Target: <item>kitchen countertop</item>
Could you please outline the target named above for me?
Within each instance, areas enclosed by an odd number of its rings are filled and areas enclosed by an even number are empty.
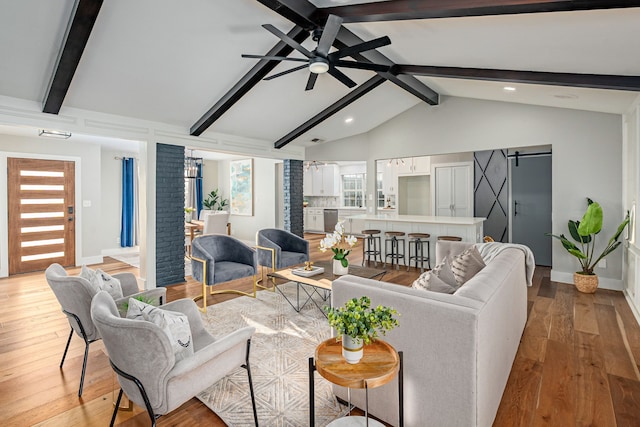
[[[364,214],[351,216],[347,218],[362,220],[375,221],[387,221],[400,222],[421,223],[446,224],[457,225],[471,225],[484,222],[487,218],[479,217],[459,217],[437,216],[405,215],[401,215],[393,213],[389,213],[385,214]]]

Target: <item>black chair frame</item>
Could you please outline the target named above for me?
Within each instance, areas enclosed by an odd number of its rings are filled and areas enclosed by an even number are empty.
[[[75,320],[78,325],[80,329],[80,334],[83,339],[85,343],[85,347],[83,363],[78,395],[80,397],[82,396],[84,379],[85,375],[88,357],[89,345],[94,342],[100,339],[89,340],[87,337],[84,326],[82,324],[79,317],[73,313],[67,312],[69,311],[62,310],[65,315],[70,316]],[[67,341],[65,349],[60,364],[60,369],[62,369],[68,350],[70,343],[72,337],[74,333],[74,328],[71,326],[69,337]]]

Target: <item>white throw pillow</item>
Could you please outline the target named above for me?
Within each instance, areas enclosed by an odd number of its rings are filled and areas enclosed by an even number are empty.
[[[107,291],[114,299],[122,298],[123,294],[120,281],[104,272],[101,269],[93,270],[83,265],[81,270],[80,277],[87,279],[96,293],[102,290]]]
[[[422,274],[413,282],[412,286],[413,288],[451,294],[457,290],[458,286],[457,282],[451,268],[448,258],[445,258],[442,262],[433,268],[433,269]]]
[[[191,332],[187,315],[177,312],[162,309],[135,299],[130,297],[128,304],[128,308],[126,318],[130,319],[150,321],[160,327],[169,339],[174,353],[176,362],[181,360],[194,354]]]
[[[451,258],[451,268],[456,281],[459,287],[465,283],[486,266],[478,250],[475,246],[471,246],[466,250],[458,255]]]

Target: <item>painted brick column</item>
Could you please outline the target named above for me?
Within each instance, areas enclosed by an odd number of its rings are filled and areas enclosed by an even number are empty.
[[[161,144],[157,144],[156,174],[156,286],[164,286],[185,281],[184,262],[184,245],[185,237],[184,214],[184,156],[184,147],[180,146]]]
[[[303,161],[299,160],[293,160],[289,159],[284,161],[283,173],[284,197],[284,229],[302,237],[304,233],[303,226]]]

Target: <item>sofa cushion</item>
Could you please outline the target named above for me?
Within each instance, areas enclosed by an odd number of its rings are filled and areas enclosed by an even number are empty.
[[[126,317],[130,319],[149,321],[160,327],[167,336],[171,344],[175,357],[176,362],[181,360],[194,354],[193,341],[187,315],[182,313],[162,309],[135,299],[130,297]]]
[[[455,292],[458,287],[457,281],[451,268],[450,262],[448,258],[445,258],[441,263],[436,266],[430,271],[421,274],[419,278],[414,281],[412,285],[413,288],[451,294]]]
[[[120,280],[111,276],[100,269],[95,270],[89,269],[86,265],[82,265],[80,276],[89,282],[95,294],[102,290],[106,290],[113,299],[118,299],[123,297],[123,293]]]
[[[450,260],[452,272],[459,287],[468,281],[486,266],[478,250],[475,246],[471,246],[460,254],[451,258]]]

